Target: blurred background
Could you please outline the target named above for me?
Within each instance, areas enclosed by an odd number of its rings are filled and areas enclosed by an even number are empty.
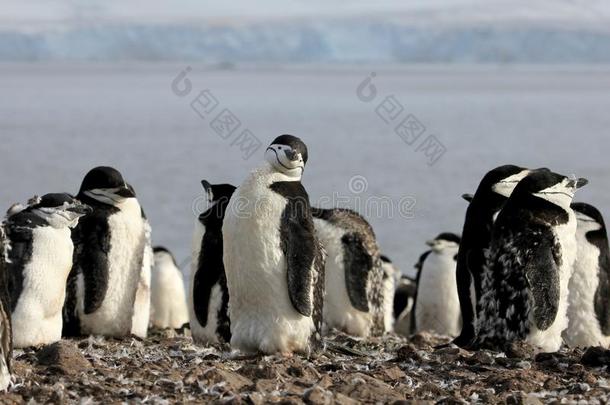
[[[310,158],[303,180],[315,205],[353,207],[369,217],[377,232],[383,250],[406,274],[413,274],[413,264],[426,248],[424,241],[444,231],[461,232],[466,205],[460,194],[474,191],[485,172],[498,165],[510,163],[531,167],[547,166],[559,172],[588,178],[592,182],[576,196],[610,213],[610,194],[608,190],[610,136],[610,2],[599,0],[449,0],[355,1],[341,0],[232,2],[132,0],[78,1],[2,0],[0,18],[0,207],[40,194],[59,191],[76,192],[85,173],[96,165],[115,165],[135,188],[153,226],[153,241],[170,249],[187,270],[193,224],[202,205],[200,181],[240,183],[248,171],[260,163],[265,146],[278,135],[291,132],[308,143]]]

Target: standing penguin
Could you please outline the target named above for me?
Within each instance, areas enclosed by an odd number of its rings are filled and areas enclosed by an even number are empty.
[[[443,233],[427,243],[431,250],[423,254],[416,266],[418,270],[417,277],[417,287],[414,308],[412,312],[414,316],[413,325],[415,332],[427,331],[446,336],[456,336],[460,333],[461,319],[459,301],[455,276],[457,255],[460,243],[460,237],[452,233]]]
[[[328,328],[334,328],[354,336],[365,337],[372,335],[380,335],[392,328],[386,329],[384,314],[384,284],[382,262],[374,231],[368,222],[360,214],[348,209],[329,209],[311,208],[317,234],[327,253],[325,276],[325,290],[330,293],[326,294],[324,301],[324,322]],[[393,278],[387,280],[392,283],[391,296],[394,290]],[[392,302],[388,296],[388,302]]]
[[[491,348],[502,349],[505,344],[515,341],[526,341],[544,351],[551,352],[558,351],[562,343],[562,333],[567,327],[568,286],[577,252],[575,232],[577,224],[574,212],[570,206],[576,190],[588,183],[585,179],[573,179],[547,171],[534,171],[521,181],[503,208],[495,224],[484,274],[482,288],[484,292],[480,300],[481,312],[478,320],[480,333],[478,343]]]
[[[154,247],[154,266],[152,274],[152,279],[151,290],[152,294],[151,305],[151,310],[152,326],[163,329],[169,328],[178,329],[185,325],[189,320],[183,276],[175,261],[174,257],[168,249],[161,247]]]
[[[154,260],[154,256],[152,244],[152,229],[144,211],[137,198],[134,188],[130,184],[126,184],[132,192],[135,198],[130,198],[125,201],[123,210],[127,213],[131,212],[131,215],[135,215],[139,211],[142,219],[145,241],[143,249],[141,264],[141,269],[133,309],[131,333],[143,339],[147,337],[148,329],[150,321],[151,295],[151,273]],[[134,260],[139,260],[140,255],[133,255]],[[137,266],[138,262],[132,265]]]
[[[6,390],[11,382],[12,364],[12,355],[13,347],[11,325],[10,299],[8,291],[8,278],[7,273],[8,253],[10,249],[8,241],[5,235],[4,227],[0,223],[0,391]]]
[[[9,217],[5,224],[6,235],[11,247],[6,267],[10,300],[9,309],[12,313],[12,326],[14,347],[20,348],[50,344],[61,339],[62,329],[62,309],[64,304],[67,279],[72,267],[74,246],[71,237],[71,229],[76,226],[80,218],[92,210],[67,194],[46,194],[36,203]]]
[[[605,222],[601,213],[593,206],[583,203],[574,203],[571,208],[575,211],[577,222],[577,258],[574,265],[574,271],[569,283],[569,300],[568,313],[569,325],[563,334],[565,342],[571,347],[610,346],[610,250]]]
[[[412,310],[413,310],[415,301],[417,286],[416,280],[406,275],[402,275],[397,283],[397,285],[394,296],[393,310],[394,320],[394,329],[395,333],[405,336],[410,336],[413,332],[412,317],[413,319]]]
[[[529,170],[513,165],[504,165],[496,168],[487,173],[482,180],[474,196],[464,196],[470,203],[467,209],[457,261],[456,276],[458,292],[462,317],[462,329],[460,335],[452,342],[461,347],[467,347],[474,343],[477,334],[475,328],[478,311],[476,304],[481,294],[481,284],[486,250],[489,246],[494,221],[498,213],[519,182],[528,174]]]
[[[231,322],[231,347],[247,352],[279,353],[307,352],[321,340],[324,274],[324,255],[322,246],[317,240],[307,193],[300,181],[308,158],[306,145],[298,138],[290,135],[282,135],[274,140],[266,150],[264,164],[252,172],[235,192],[227,208],[223,225],[224,260],[229,296],[229,310]]]
[[[190,323],[192,336],[195,342],[202,344],[224,342],[229,342],[231,338],[230,324],[228,312],[229,296],[223,259],[223,242],[222,225],[228,203],[235,190],[235,186],[228,184],[220,184],[212,185],[203,179],[201,183],[206,193],[209,206],[197,219],[193,237],[191,278],[190,283],[189,300]]]
[[[69,296],[64,309],[64,334],[69,336],[88,334],[118,337],[126,336],[131,333],[135,298],[141,276],[146,239],[142,214],[129,199],[135,198],[135,194],[127,185],[120,172],[110,167],[98,167],[93,169],[85,176],[78,195],[79,199],[93,208],[93,212],[82,218],[72,234],[75,245],[74,264],[69,280],[68,291]]]

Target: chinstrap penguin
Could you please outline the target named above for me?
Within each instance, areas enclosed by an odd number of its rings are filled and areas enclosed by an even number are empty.
[[[412,315],[412,311],[414,306],[417,286],[416,279],[410,277],[406,275],[402,275],[396,285],[397,285],[394,296],[393,308],[394,324],[394,329],[395,333],[405,336],[409,336],[413,334]]]
[[[264,163],[251,172],[234,194],[229,203],[223,224],[224,262],[229,293],[229,311],[231,322],[231,346],[244,352],[280,353],[288,355],[294,352],[307,353],[321,342],[322,315],[324,288],[324,251],[316,236],[307,192],[300,181],[308,158],[306,145],[298,138],[290,135],[282,135],[274,140],[266,150]]]
[[[461,347],[468,347],[473,344],[476,337],[476,315],[478,314],[477,303],[481,294],[481,285],[485,255],[485,251],[489,246],[494,221],[498,213],[517,185],[530,171],[524,168],[512,165],[505,165],[496,168],[487,173],[481,181],[474,196],[465,194],[463,198],[470,202],[466,214],[457,261],[456,274],[458,293],[462,318],[462,331],[453,343]]]
[[[602,215],[599,210],[589,204],[581,203],[573,203],[572,208],[576,213],[577,225],[576,237],[578,250],[573,273],[569,283],[568,327],[563,334],[565,343],[571,347],[610,346],[610,251],[606,226]]]
[[[127,336],[131,334],[136,295],[142,272],[145,248],[147,240],[142,212],[130,199],[135,199],[135,194],[128,186],[120,172],[110,167],[98,167],[93,169],[85,176],[77,197],[93,208],[93,212],[82,218],[72,234],[75,246],[74,265],[68,281],[68,295],[64,309],[64,335],[99,335],[117,337]]]
[[[154,265],[152,273],[151,292],[151,319],[153,327],[164,329],[178,329],[184,326],[189,320],[183,276],[181,271],[178,267],[174,258],[170,251],[163,247],[154,247]]]
[[[431,249],[422,255],[417,265],[416,294],[413,312],[413,326],[415,332],[431,332],[446,336],[456,336],[460,333],[461,321],[460,308],[455,275],[456,271],[456,263],[460,240],[458,235],[451,233],[442,233],[433,240],[426,242]]]
[[[478,324],[479,335],[477,345],[500,350],[513,341],[525,341],[544,352],[556,352],[562,345],[562,333],[567,327],[568,286],[577,252],[576,238],[575,234],[577,225],[575,214],[570,206],[576,190],[588,183],[585,179],[573,179],[547,171],[534,171],[520,182],[503,208],[495,224],[484,270]]]
[[[0,224],[0,391],[6,391],[11,382],[12,364],[12,355],[13,347],[11,325],[10,299],[8,289],[8,277],[7,273],[8,255],[10,248],[8,241],[5,235],[3,224]]]
[[[339,330],[348,334],[360,337],[367,337],[371,335],[380,335],[392,328],[390,318],[390,326],[386,329],[385,319],[384,292],[385,292],[383,264],[374,231],[370,225],[360,214],[348,209],[331,209],[311,208],[317,234],[327,253],[325,273],[325,289],[327,293],[324,300],[324,322],[327,328]],[[387,300],[391,307],[393,300],[394,282],[393,273],[387,280],[390,285]]]
[[[401,272],[395,265],[388,256],[381,254],[379,257],[381,261],[382,273],[383,273],[382,282],[383,311],[384,332],[390,332],[394,330],[395,317],[394,316],[394,298],[397,287],[401,279]]]
[[[63,322],[62,317],[62,309],[64,304],[67,278],[72,268],[74,246],[71,237],[71,229],[77,226],[79,219],[92,210],[66,193],[44,195],[35,205],[31,205],[8,218],[5,224],[6,235],[11,247],[6,266],[10,304],[9,309],[12,313],[13,347],[20,348],[50,344],[61,339]]]
[[[193,237],[190,288],[188,297],[191,333],[195,342],[203,344],[223,342],[228,343],[231,338],[230,324],[228,312],[229,297],[223,259],[223,242],[222,225],[228,203],[235,190],[235,186],[228,184],[217,184],[213,185],[203,179],[202,185],[206,194],[209,205],[205,211],[199,215],[196,221]]]

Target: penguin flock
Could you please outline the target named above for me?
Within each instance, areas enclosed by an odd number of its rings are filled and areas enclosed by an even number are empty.
[[[185,288],[182,272],[169,249],[153,245],[151,227],[131,185],[112,167],[99,166],[86,173],[77,194],[50,193],[10,207],[0,229],[0,390],[10,385],[12,348],[39,347],[66,338],[92,335],[147,338],[149,328],[189,329],[195,344],[221,344],[244,353],[281,354],[307,354],[324,348],[324,336],[335,330],[361,338],[380,336],[393,331],[407,336],[425,331],[452,337],[455,345],[472,350],[485,349],[502,350],[515,341],[524,341],[547,353],[559,350],[563,344],[575,347],[610,346],[610,249],[603,215],[590,204],[572,202],[576,191],[587,184],[587,180],[557,174],[546,168],[532,170],[510,165],[498,167],[485,175],[474,195],[463,195],[468,204],[462,235],[444,231],[426,244],[430,247],[417,261],[415,279],[402,274],[387,256],[383,255],[373,229],[363,216],[349,209],[313,207],[301,180],[309,158],[306,144],[296,136],[282,135],[271,142],[260,165],[252,170],[239,186],[201,181],[208,207],[195,220],[189,288]]]

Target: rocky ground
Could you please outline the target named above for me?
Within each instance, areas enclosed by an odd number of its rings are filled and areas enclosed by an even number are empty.
[[[530,404],[587,401],[591,403],[606,403],[610,397],[609,375],[610,353],[600,349],[534,355],[529,347],[514,346],[504,354],[485,352],[470,353],[453,347],[434,349],[436,345],[446,342],[441,338],[428,335],[417,335],[409,341],[393,336],[366,341],[358,341],[343,335],[329,337],[325,352],[306,358],[299,356],[288,358],[273,356],[241,357],[230,353],[223,347],[202,348],[194,345],[189,337],[177,336],[172,332],[160,332],[143,341],[133,338],[120,341],[95,338],[63,342],[37,350],[15,351],[15,383],[7,394],[0,394],[0,403],[150,403],[157,404],[180,403],[313,403],[317,404],[392,403],[399,401],[441,403],[493,403]]]

